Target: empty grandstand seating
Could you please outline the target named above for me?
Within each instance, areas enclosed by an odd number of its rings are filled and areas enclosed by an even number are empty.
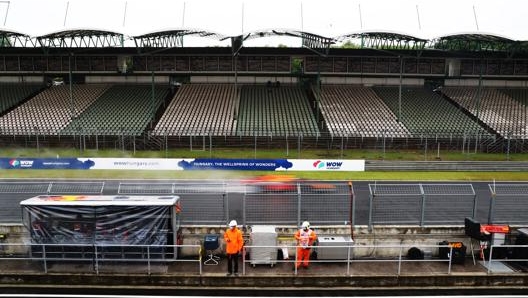
[[[155,113],[168,95],[169,91],[168,87],[164,86],[155,86],[154,95],[152,99],[152,85],[132,85],[114,85],[109,88],[87,109],[62,130],[61,134],[71,135],[82,134],[109,135],[141,135],[147,127]]]
[[[331,135],[340,137],[345,136],[378,137],[406,137],[410,134],[405,127],[397,119],[395,115],[387,106],[370,88],[358,86],[334,85],[323,85],[321,89],[320,108],[328,129]]]
[[[4,83],[0,85],[0,114],[15,106],[21,102],[26,99],[32,94],[36,92],[41,88],[42,88],[42,84],[36,84],[14,83]]]
[[[153,134],[156,135],[179,136],[202,135],[212,135],[229,136],[234,134],[233,117],[234,117],[237,99],[234,85],[228,84],[184,84],[178,91],[167,108],[154,129]]]
[[[516,98],[520,99],[527,95],[525,90],[514,91],[514,89],[500,91],[495,88],[481,88],[479,97],[479,91],[478,87],[444,87],[442,92],[476,116],[491,128],[504,137],[519,137],[526,138],[527,128],[527,110],[526,105],[519,100],[512,99]]]
[[[67,126],[71,120],[79,115],[97,99],[108,87],[107,85],[75,85],[72,91],[73,97],[73,102],[70,96],[69,86],[62,86],[55,86],[45,90],[0,118],[2,130],[6,133],[15,135],[20,134],[24,135],[32,132],[37,134],[52,135],[59,134],[60,130]]]
[[[435,135],[439,137],[451,137],[453,134],[459,137],[468,134],[488,134],[485,130],[461,110],[441,96],[433,92],[422,87],[403,87],[401,99],[401,121],[407,128],[412,135],[419,136],[423,134],[430,135]],[[372,88],[376,93],[390,108],[397,116],[399,113],[399,87],[395,86],[377,86]]]
[[[237,136],[287,136],[291,135],[318,136],[319,131],[315,117],[310,107],[308,97],[304,89],[298,86],[286,85],[277,86],[255,85],[246,85],[241,87],[240,104],[237,121],[236,132]]]

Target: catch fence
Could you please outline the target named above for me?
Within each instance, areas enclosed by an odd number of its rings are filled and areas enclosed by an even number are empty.
[[[524,225],[528,224],[528,184],[498,184],[494,183],[488,185],[491,193],[488,223],[506,224],[513,225],[513,224]]]
[[[476,212],[476,194],[471,184],[369,184],[369,217],[368,224],[370,229],[377,224],[383,224],[387,225],[402,224],[419,225],[419,226],[447,224],[459,225],[464,224],[464,217],[474,217]]]

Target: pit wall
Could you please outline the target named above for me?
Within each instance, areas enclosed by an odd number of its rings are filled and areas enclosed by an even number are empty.
[[[382,247],[386,246],[403,246],[407,247],[418,246],[434,246],[443,241],[456,242],[463,242],[469,249],[471,240],[464,234],[464,226],[443,226],[422,228],[414,226],[376,226],[369,231],[368,226],[356,226],[353,233],[354,245],[354,257],[359,258],[363,257],[376,258],[399,257],[400,250],[396,247]],[[182,226],[183,245],[202,245],[205,234],[218,234],[220,241],[220,247],[215,253],[220,255],[225,252],[225,244],[223,240],[224,227],[194,226]],[[7,225],[0,225],[0,234],[6,234],[6,243],[30,243],[29,234],[24,226],[17,224]],[[351,236],[351,230],[349,225],[314,227],[318,236]],[[296,245],[293,236],[297,227],[287,226],[276,226],[279,247]],[[182,247],[180,251],[180,257],[195,257],[200,253],[199,249],[187,247]],[[424,248],[425,253],[433,256],[438,255],[438,248]],[[250,228],[242,228],[245,240],[249,240]],[[375,248],[371,246],[380,246]]]
[[[354,245],[354,257],[360,258],[363,257],[377,258],[398,257],[400,250],[396,247],[381,247],[384,246],[408,246],[409,248],[413,246],[434,246],[441,242],[446,240],[450,242],[463,242],[468,249],[470,246],[470,240],[464,233],[464,227],[458,226],[452,226],[432,227],[422,228],[414,226],[382,226],[374,227],[370,232],[367,226],[356,226],[353,233]],[[220,241],[220,248],[214,253],[221,254],[225,251],[225,244],[222,236],[224,232],[224,228],[213,228],[202,226],[187,226],[182,228],[184,244],[189,245],[201,245],[205,234],[218,234]],[[276,226],[278,242],[278,247],[289,246],[293,246],[296,244],[293,236],[296,230],[296,227],[280,226]],[[337,226],[314,227],[318,236],[351,236],[351,231],[350,226],[341,225]],[[184,247],[180,252],[180,256],[184,257],[198,255],[198,251]],[[425,254],[434,256],[438,254],[438,248],[424,248]],[[250,228],[243,229],[245,239],[249,240]],[[403,250],[406,254],[407,249]],[[372,246],[381,246],[374,248]]]

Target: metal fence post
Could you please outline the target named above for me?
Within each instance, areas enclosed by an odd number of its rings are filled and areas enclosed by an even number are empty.
[[[148,268],[147,266],[148,270],[148,274],[151,275],[151,265],[150,258],[151,260],[150,249],[150,245],[148,245],[147,248],[147,258]]]
[[[422,184],[418,184],[419,186],[422,197],[421,212],[420,227],[422,227],[424,226],[425,218],[426,198],[426,195],[424,191],[423,186]]]
[[[375,194],[376,193],[371,193],[369,196],[368,217],[368,228],[369,232],[372,232],[372,224],[373,202]]]
[[[301,203],[302,197],[301,190],[301,186],[299,182],[297,182],[297,198],[298,204],[297,209],[297,224],[298,226],[300,222],[301,224],[301,215],[302,201]]]
[[[448,273],[449,274],[451,273],[452,259],[453,253],[452,255],[453,249],[453,248],[450,244],[449,246],[449,250],[450,250],[449,254],[449,258]]]
[[[401,273],[402,258],[403,246],[400,246],[399,254],[398,265],[398,270],[397,275],[399,276]]]
[[[47,267],[46,254],[46,245],[44,244],[42,244],[42,252],[44,267],[45,273],[48,273]]]
[[[493,223],[495,202],[496,196],[495,189],[493,189],[491,193],[491,197],[490,202],[488,216],[488,221],[491,225]]]
[[[98,248],[97,250],[98,246],[96,245],[94,245],[94,267],[96,268],[94,268],[97,275],[99,274],[98,256]]]
[[[347,274],[348,276],[350,275],[350,271],[351,255],[351,247],[349,244],[347,254]]]

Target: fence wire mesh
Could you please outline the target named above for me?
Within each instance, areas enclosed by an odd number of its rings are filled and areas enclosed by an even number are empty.
[[[147,195],[154,195],[173,194],[173,187],[172,183],[120,183],[118,189],[118,193],[124,195],[135,195],[133,194],[140,195],[138,194]]]
[[[296,224],[298,216],[299,196],[291,191],[289,193],[286,191],[282,193],[279,191],[268,191],[260,193],[256,192],[252,193],[247,193],[244,197],[243,209],[244,213],[244,222],[249,225],[260,224]]]
[[[49,194],[102,194],[104,187],[105,182],[51,182],[49,190]]]
[[[379,184],[369,184],[370,195],[369,206],[369,227],[375,224],[415,224],[420,226],[438,224],[462,224],[465,217],[469,216],[473,217],[476,211],[476,194],[471,184]]]
[[[50,186],[50,182],[2,182],[0,185],[0,193],[22,194],[22,193],[26,194],[30,193],[35,194],[46,194]]]
[[[298,224],[302,221],[309,220],[312,225],[348,224],[351,219],[351,197],[350,188],[345,183],[327,182],[318,182],[312,181],[310,182],[284,183],[285,184],[273,183],[265,183],[259,184],[256,190],[253,185],[250,192],[246,193],[244,197],[244,221],[248,224]]]
[[[228,217],[228,198],[225,183],[120,183],[118,189],[118,194],[135,195],[143,195],[147,194],[152,195],[165,195],[170,194],[179,196],[182,210],[181,217],[181,222],[185,224],[225,224]]]
[[[528,206],[527,202],[528,198],[528,184],[488,184],[491,194],[489,219],[487,220],[491,223],[516,224],[528,224]]]

